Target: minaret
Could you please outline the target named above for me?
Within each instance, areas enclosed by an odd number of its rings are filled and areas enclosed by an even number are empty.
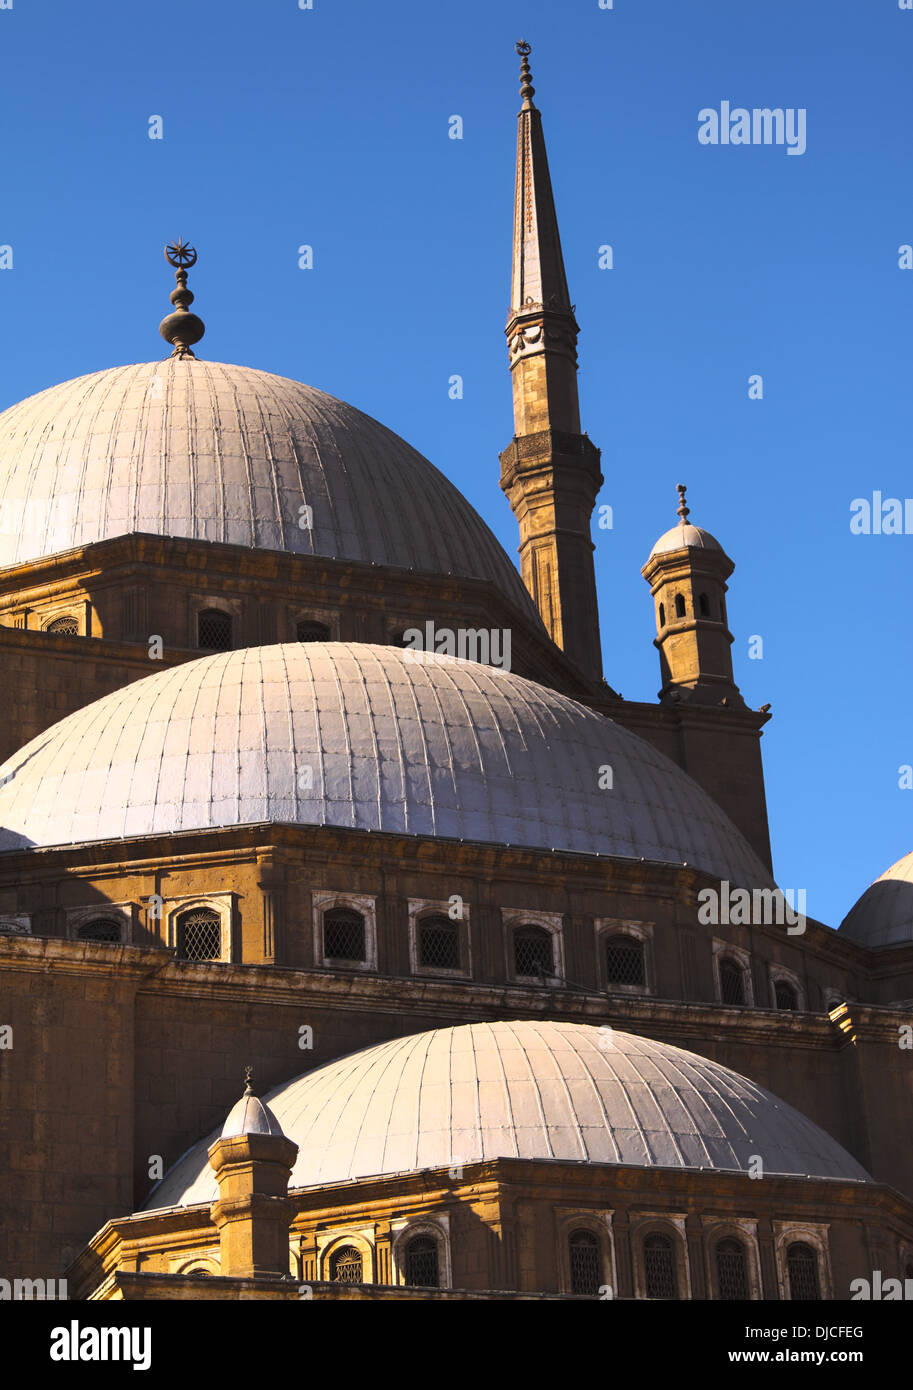
[[[680,522],[658,539],[642,572],[654,598],[662,680],[661,699],[685,699],[703,704],[742,706],[743,700],[734,681],[731,653],[732,635],[728,630],[725,596],[734,565],[712,534],[687,522],[690,511],[685,501],[686,486],[678,485]]]
[[[516,179],[511,307],[506,328],[512,377],[515,432],[513,441],[501,455],[501,483],[519,524],[522,575],[550,635],[590,681],[603,679],[590,519],[602,480],[599,451],[580,430],[576,343],[579,330],[569,298],[540,113],[534,104],[528,58],[530,46],[522,41],[515,46],[522,61]]]

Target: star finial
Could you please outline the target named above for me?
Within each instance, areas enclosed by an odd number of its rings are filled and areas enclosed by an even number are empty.
[[[685,502],[686,485],[677,485],[677,490],[679,497],[679,505],[676,512],[681,519],[681,525],[685,525],[690,511]]]
[[[194,299],[194,295],[187,287],[187,272],[197,261],[197,251],[180,238],[166,246],[164,252],[166,259],[175,269],[176,287],[169,296],[176,311],[161,321],[160,334],[174,346],[172,357],[181,358],[185,357],[194,358],[192,344],[196,343],[204,336],[205,328],[201,318],[188,310]]]
[[[524,108],[533,107],[532,99],[535,90],[532,85],[530,68],[528,58],[532,48],[529,43],[522,39],[515,44],[515,50],[521,58],[521,81],[520,94],[523,99]]]

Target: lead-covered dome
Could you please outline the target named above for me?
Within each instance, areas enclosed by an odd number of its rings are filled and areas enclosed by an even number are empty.
[[[867,1182],[870,1176],[830,1135],[789,1105],[745,1077],[717,1063],[665,1043],[591,1025],[524,1021],[469,1024],[400,1038],[330,1063],[272,1090],[266,1098],[286,1136],[299,1146],[289,1186],[300,1187],[503,1158],[540,1159],[682,1169],[745,1170],[760,1155],[764,1172]],[[207,1155],[217,1131],[183,1155],[149,1198],[148,1209],[215,1202],[219,1192]]]
[[[111,693],[52,726],[0,765],[0,850],[271,822],[315,824],[691,864],[744,887],[770,885],[770,875],[743,837],[714,801],[669,759],[620,725],[529,679],[481,664],[385,646],[338,643],[288,643],[216,654],[163,671]]]
[[[839,929],[844,936],[860,945],[874,948],[908,944],[913,942],[913,852],[904,856],[883,873],[862,895],[847,915]]]
[[[0,568],[133,532],[197,539],[490,580],[537,621],[536,610],[516,569],[488,527],[461,494],[428,460],[374,418],[312,387],[259,370],[184,357],[110,369],[71,380],[22,401],[0,414],[0,554]]]

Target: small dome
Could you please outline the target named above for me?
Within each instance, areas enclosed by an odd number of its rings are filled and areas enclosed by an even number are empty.
[[[907,944],[913,941],[913,851],[900,859],[867,888],[842,922],[839,930],[844,936],[860,945],[873,948]]]
[[[26,399],[0,414],[0,513],[16,520],[0,529],[0,568],[45,557],[93,542],[137,532],[334,558],[491,581],[538,624],[538,613],[513,563],[482,519],[443,474],[395,433],[354,407],[309,386],[259,370],[184,357],[114,368],[71,380]]]
[[[276,1088],[269,1097],[287,1136],[300,1146],[290,1185],[295,1188],[508,1157],[696,1170],[746,1171],[754,1155],[761,1155],[765,1172],[867,1182],[870,1176],[831,1136],[789,1105],[741,1075],[710,1060],[662,1042],[583,1024],[520,1021],[463,1025],[396,1039],[333,1062]],[[193,1147],[166,1175],[147,1205],[152,1208],[213,1202],[218,1193],[207,1155],[214,1135]]]
[[[709,532],[684,521],[682,521],[662,535],[654,545],[650,554],[651,559],[655,556],[685,548],[704,549],[722,551],[722,546]]]
[[[0,850],[266,823],[320,825],[690,864],[746,888],[773,884],[768,871],[721,808],[668,758],[618,723],[526,678],[477,663],[385,646],[338,643],[292,643],[220,653],[179,665],[129,684],[72,714],[21,748],[0,769]],[[610,769],[611,790],[599,786]]]
[[[282,1127],[270,1108],[251,1092],[246,1091],[236,1103],[228,1115],[221,1131],[220,1138],[233,1138],[248,1134],[267,1134],[277,1136],[283,1136]]]

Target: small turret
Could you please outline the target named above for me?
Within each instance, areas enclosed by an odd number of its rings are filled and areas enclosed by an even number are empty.
[[[660,654],[662,683],[661,700],[685,699],[701,704],[744,704],[734,680],[731,652],[733,637],[728,628],[725,597],[734,565],[712,534],[688,522],[690,511],[685,501],[686,486],[678,485],[680,523],[659,537],[642,572],[654,596],[657,630],[655,644]]]

